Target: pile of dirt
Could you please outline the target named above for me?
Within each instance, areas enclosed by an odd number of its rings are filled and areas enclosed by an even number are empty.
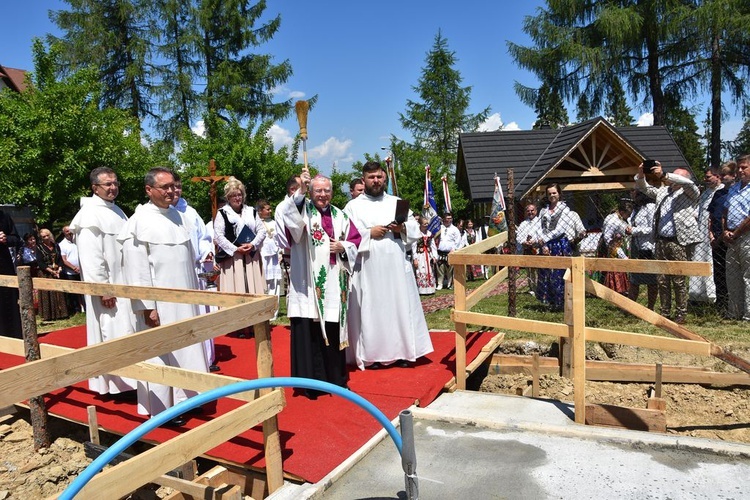
[[[92,461],[86,457],[83,444],[89,438],[86,427],[50,416],[48,428],[52,441],[49,447],[34,451],[33,432],[28,412],[20,408],[17,412],[0,416],[0,500],[45,498],[60,494]],[[153,500],[168,496],[174,490],[154,485],[144,487],[127,498],[133,500]]]

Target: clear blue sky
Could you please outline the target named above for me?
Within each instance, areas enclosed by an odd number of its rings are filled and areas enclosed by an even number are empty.
[[[308,151],[310,161],[324,172],[329,172],[334,162],[340,170],[348,170],[352,162],[363,159],[365,153],[375,154],[388,147],[390,134],[409,140],[408,134],[401,129],[398,114],[405,111],[407,99],[420,100],[413,90],[421,75],[426,56],[439,29],[458,59],[457,67],[463,78],[463,85],[472,87],[470,112],[475,113],[487,106],[492,108],[487,130],[496,130],[501,123],[508,128],[529,129],[535,120],[534,111],[520,102],[513,89],[515,80],[527,85],[537,85],[533,75],[516,67],[507,52],[506,40],[528,45],[529,40],[522,31],[523,17],[534,14],[543,1],[465,0],[461,2],[441,0],[382,0],[375,2],[348,0],[326,0],[318,2],[295,0],[267,0],[266,17],[281,14],[281,28],[272,41],[260,48],[259,52],[274,55],[276,63],[289,58],[295,73],[279,91],[279,99],[305,99],[317,94],[320,99],[308,119]],[[60,0],[33,0],[29,2],[10,2],[3,7],[4,24],[0,34],[0,65],[32,70],[31,39],[58,31],[49,19],[48,10],[67,9],[67,4]],[[276,145],[289,143],[299,127],[293,116],[274,126],[271,132]],[[734,116],[724,127],[724,138],[734,138],[743,123]],[[697,117],[700,122],[705,115],[706,102],[698,101],[701,110]],[[640,118],[648,110],[633,107],[633,117]],[[570,119],[575,119],[575,108],[568,105]]]

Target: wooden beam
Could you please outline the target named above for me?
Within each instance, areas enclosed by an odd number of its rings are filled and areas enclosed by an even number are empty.
[[[692,276],[712,276],[711,263],[707,262],[677,261],[630,259],[596,258],[586,258],[585,264],[588,271],[611,271],[632,272],[654,274],[662,274]]]
[[[456,359],[455,372],[457,389],[462,390],[466,390],[466,340],[467,330],[465,322],[457,321],[455,324]],[[456,311],[466,311],[466,268],[462,265],[456,265],[454,271],[454,303]]]
[[[471,363],[467,365],[466,370],[467,377],[471,374],[491,356],[492,356],[497,348],[501,343],[505,336],[504,332],[498,333],[482,348],[480,352]]]
[[[596,425],[614,427],[653,432],[666,432],[666,417],[664,411],[635,408],[620,407],[611,405],[586,404],[586,417],[585,424],[590,425]]]
[[[114,370],[110,374],[165,385],[190,389],[199,392],[203,392],[230,384],[247,380],[243,378],[234,377],[213,373],[207,373],[197,372],[175,367],[140,362],[127,367]],[[21,339],[15,339],[0,337],[0,351],[14,355],[23,356],[23,345]],[[64,354],[75,352],[76,349],[44,343],[40,345],[43,359]],[[255,391],[250,391],[229,396],[235,399],[247,401],[256,400]]]
[[[488,279],[481,285],[472,291],[466,298],[466,310],[470,310],[472,308],[483,299],[499,285],[499,284],[507,279],[508,272],[508,268],[504,267]]]
[[[549,335],[559,337],[566,337],[570,336],[571,327],[557,323],[543,321],[515,318],[482,313],[454,310],[451,314],[451,319],[456,322],[460,322],[468,324],[480,325],[505,330],[515,330],[533,333]]]
[[[281,411],[283,407],[283,391],[279,389],[261,397],[254,402],[246,404],[223,415],[215,417],[209,421],[174,438],[146,451],[127,461],[119,464],[98,474],[81,489],[81,498],[118,498],[126,495],[139,486],[151,482],[156,478],[239,434]]]
[[[502,254],[484,254],[476,255],[462,254],[458,251],[449,253],[448,260],[451,265],[488,265],[500,267],[512,266],[523,267],[559,269],[565,269],[571,267],[572,257],[556,256],[541,256]]]
[[[607,182],[566,184],[564,188],[565,192],[572,191],[597,191],[620,190],[632,189],[635,183],[634,182]]]
[[[274,315],[275,305],[273,301],[253,301],[192,318],[136,333],[106,342],[85,347],[69,353],[20,365],[0,372],[0,406],[16,402],[53,391],[104,373],[108,373],[144,360],[170,352],[246,326],[250,322],[270,319]]]
[[[656,383],[655,364],[632,363],[586,360],[586,378],[590,381],[631,382],[646,383]],[[730,386],[750,386],[750,375],[743,373],[714,372],[702,367],[693,367],[669,365],[663,365],[662,383],[700,384],[725,387]],[[498,375],[532,374],[532,360],[531,356],[501,354],[493,354],[489,369],[490,373]],[[540,374],[557,374],[559,370],[559,362],[558,358],[540,357]]]
[[[572,292],[573,303],[572,307],[573,371],[575,415],[575,421],[582,425],[585,421],[586,410],[585,401],[585,373],[586,369],[585,360],[585,288],[584,284],[585,276],[584,257],[574,257],[571,270]]]
[[[711,356],[711,346],[710,342],[692,340],[678,339],[654,335],[642,334],[586,327],[586,341],[611,343],[641,347],[652,349],[685,353],[702,356]]]
[[[504,231],[468,246],[450,253],[450,255],[479,255],[489,250],[494,249],[502,245],[509,240],[507,231]]]

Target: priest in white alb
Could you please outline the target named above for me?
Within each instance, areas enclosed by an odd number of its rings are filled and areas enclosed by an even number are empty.
[[[411,216],[401,223],[395,222],[398,197],[385,193],[385,172],[379,162],[369,161],[363,167],[364,193],[348,203],[344,210],[361,231],[362,239],[358,254],[361,270],[354,275],[349,315],[349,335],[355,362],[360,369],[367,367],[374,368],[395,363],[399,367],[410,367],[417,359],[433,351],[432,345],[410,261],[406,258],[406,249],[421,237],[419,225]]]
[[[191,239],[192,227],[183,214],[171,206],[177,191],[171,170],[164,168],[153,168],[145,176],[145,189],[150,202],[137,208],[118,238],[122,242],[126,282],[130,285],[182,289],[199,289],[194,266],[196,260]],[[138,331],[172,323],[200,315],[199,306],[191,304],[145,300],[132,300]],[[195,391],[152,383],[138,381],[138,413],[149,415],[156,415],[196,394]],[[203,345],[196,343],[148,360],[149,363],[176,367],[201,372],[208,372],[209,365]],[[170,421],[170,425],[179,426],[185,423],[184,417],[176,417]]]
[[[75,234],[75,241],[81,266],[81,277],[84,282],[115,284],[124,284],[122,261],[122,246],[117,240],[117,236],[129,219],[114,202],[119,193],[119,184],[115,171],[106,167],[98,167],[91,171],[90,179],[93,196],[80,199],[81,207],[69,226],[70,230]],[[107,296],[95,296],[85,295],[86,317],[87,345],[92,345],[124,336],[135,332],[135,323],[130,299]],[[118,398],[135,397],[136,380],[106,374],[89,379],[89,389],[103,395],[108,394]]]
[[[277,207],[281,227],[287,236],[291,248],[290,287],[287,303],[287,312],[291,327],[291,376],[309,378],[328,382],[343,387],[347,387],[347,376],[345,350],[348,345],[347,334],[347,314],[350,276],[361,237],[359,232],[342,210],[330,205],[332,194],[331,180],[317,175],[311,182],[308,170],[304,168],[299,187],[293,195],[284,199]],[[311,399],[316,399],[319,392],[309,390],[304,393]],[[305,199],[309,185],[310,200]]]

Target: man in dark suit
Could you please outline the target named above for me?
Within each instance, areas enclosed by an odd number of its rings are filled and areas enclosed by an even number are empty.
[[[690,261],[694,247],[701,239],[697,217],[697,210],[700,191],[690,177],[689,171],[680,168],[671,173],[663,172],[661,164],[657,162],[650,172],[652,179],[658,178],[662,183],[660,187],[653,186],[647,182],[643,164],[639,165],[639,171],[635,178],[637,189],[656,201],[654,224],[655,250],[655,260]],[[657,279],[659,291],[661,314],[666,317],[670,317],[672,298],[671,290],[674,289],[675,309],[673,320],[679,324],[684,324],[687,311],[687,285],[685,276],[669,275],[659,275]]]

